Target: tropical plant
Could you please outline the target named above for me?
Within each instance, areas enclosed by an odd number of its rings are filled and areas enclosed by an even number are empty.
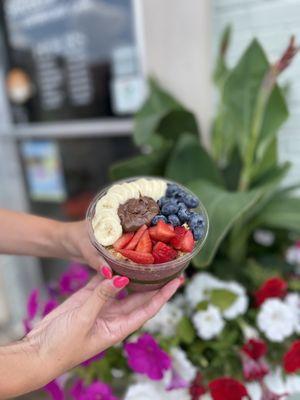
[[[298,49],[293,38],[279,60],[273,64],[269,62],[261,45],[256,39],[251,42],[235,66],[231,68],[227,65],[226,57],[231,35],[229,27],[222,36],[214,76],[214,81],[219,93],[219,101],[211,132],[211,146],[208,151],[203,144],[195,115],[151,78],[149,82],[149,96],[135,118],[134,141],[146,153],[114,165],[111,169],[111,178],[116,179],[136,175],[161,175],[183,183],[197,194],[207,208],[210,220],[210,231],[207,242],[203,250],[194,260],[195,267],[204,267],[210,265],[216,256],[224,262],[229,261],[231,266],[238,266],[251,256],[252,238],[253,232],[259,228],[271,228],[279,234],[284,231],[300,232],[300,201],[293,192],[298,186],[284,187],[282,183],[290,167],[289,163],[280,163],[277,154],[277,137],[280,129],[288,117],[288,110],[285,92],[276,79],[291,63]]]

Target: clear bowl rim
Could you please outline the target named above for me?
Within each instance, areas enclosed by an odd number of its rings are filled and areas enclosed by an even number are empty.
[[[174,269],[180,265],[189,262],[200,250],[206,241],[209,231],[209,220],[207,212],[202,202],[192,191],[181,184],[173,180],[157,176],[152,176],[145,175],[141,176],[136,176],[115,181],[111,184],[106,186],[95,195],[88,208],[86,214],[86,220],[88,224],[88,230],[90,239],[93,245],[99,252],[106,259],[125,268],[129,269],[133,271],[150,270],[154,267],[156,271],[160,270],[162,271],[171,267]],[[201,239],[197,241],[193,251],[182,256],[174,260],[158,264],[139,264],[124,260],[115,258],[112,253],[99,243],[97,241],[95,237],[92,225],[92,221],[94,209],[99,199],[105,195],[109,188],[113,185],[133,181],[141,178],[150,179],[161,179],[168,183],[174,183],[199,199],[199,205],[195,210],[199,211],[203,214],[205,221],[205,234]]]

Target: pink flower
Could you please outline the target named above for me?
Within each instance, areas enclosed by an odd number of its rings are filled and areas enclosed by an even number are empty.
[[[172,368],[171,376],[171,380],[169,384],[166,389],[167,391],[172,390],[189,387],[189,383],[184,379],[173,369]]]
[[[42,314],[42,316],[45,316],[55,309],[59,304],[56,299],[50,299],[45,303],[44,308]]]
[[[162,379],[165,371],[171,369],[171,358],[166,352],[161,349],[155,340],[151,335],[145,333],[139,338],[137,342],[133,343],[126,343],[124,347],[126,354],[127,352],[128,363],[132,370],[138,373],[147,375],[150,379],[154,380],[158,380]]]
[[[224,377],[213,380],[209,385],[210,390],[213,400],[241,400],[245,398],[249,398],[248,392],[244,385],[240,382],[234,379],[227,377]]]
[[[29,320],[33,320],[37,314],[39,302],[39,295],[40,297],[39,289],[36,288],[31,291],[27,300],[27,317]]]
[[[254,338],[249,340],[244,344],[241,351],[248,355],[251,359],[256,360],[260,359],[261,358],[266,355],[267,351],[267,347],[266,343],[263,340]]]
[[[105,352],[103,352],[105,351],[101,352],[93,357],[81,363],[81,366],[86,367],[93,363],[94,362],[100,360],[105,356]]]
[[[265,342],[259,339],[251,339],[246,343],[244,344],[241,350],[241,355],[243,370],[244,377],[247,381],[260,380],[269,372],[268,366],[263,357],[264,357],[267,351],[267,346]]]
[[[44,387],[44,390],[50,395],[53,400],[64,400],[65,396],[64,397],[64,392],[62,388],[59,384],[57,380],[53,380]]]
[[[71,263],[67,271],[63,273],[59,281],[59,286],[61,294],[68,295],[73,293],[84,286],[87,282],[89,278],[89,273],[86,267],[79,263]]]
[[[74,400],[97,400],[95,399],[103,400],[117,400],[117,398],[113,395],[112,390],[109,385],[99,381],[96,381],[89,385],[85,387],[82,380],[77,380],[71,389],[71,394]]]

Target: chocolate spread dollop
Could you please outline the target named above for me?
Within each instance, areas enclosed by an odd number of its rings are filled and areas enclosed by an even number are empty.
[[[123,229],[123,231],[128,232],[136,231],[140,227],[145,224],[149,225],[153,217],[159,213],[159,207],[155,200],[151,198],[146,196],[141,196],[143,197],[129,199],[125,203],[120,205],[118,209],[118,214],[120,218]]]

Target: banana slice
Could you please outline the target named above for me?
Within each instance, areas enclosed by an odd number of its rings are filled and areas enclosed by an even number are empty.
[[[122,204],[126,202],[131,196],[131,192],[129,188],[123,184],[119,184],[113,186],[109,189],[108,194],[114,196],[119,199],[119,204]]]
[[[113,216],[109,217],[107,217],[103,219],[101,219],[94,229],[94,235],[96,239],[101,245],[106,246],[112,245],[117,240],[121,237],[122,233],[122,226],[121,226],[119,218],[116,218]]]
[[[118,197],[114,195],[110,194],[107,194],[101,198],[97,203],[95,211],[98,212],[98,210],[104,208],[110,210],[117,210],[119,206],[120,203]]]
[[[134,182],[127,182],[129,183],[124,183],[123,186],[128,189],[128,190],[130,194],[130,198],[139,198],[140,195],[139,190],[137,186]]]
[[[103,208],[98,208],[93,218],[92,223],[94,230],[101,220],[102,220],[108,217],[119,218],[117,213],[117,209],[109,209],[105,208],[101,207]]]
[[[139,189],[141,196],[145,196],[152,197],[152,189],[151,180],[149,180],[145,178],[141,178],[136,181],[135,182]]]

